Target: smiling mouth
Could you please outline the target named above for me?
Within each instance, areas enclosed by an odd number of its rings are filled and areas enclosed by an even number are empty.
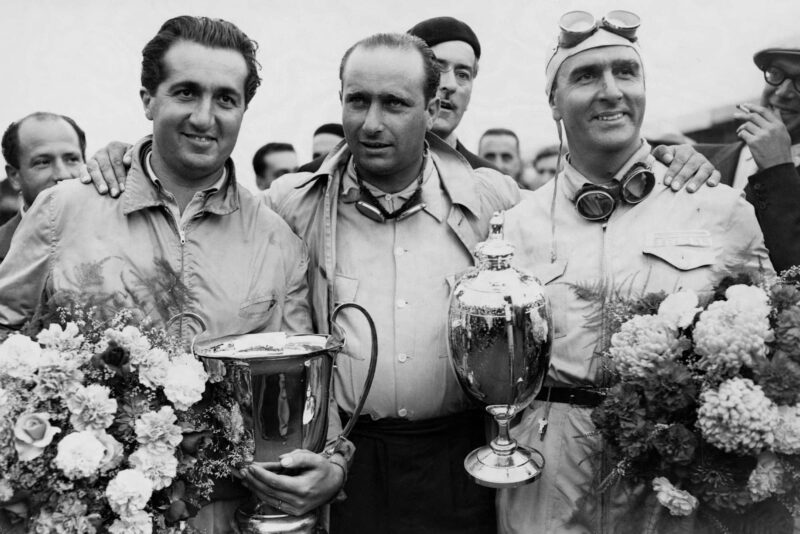
[[[625,114],[622,112],[615,112],[611,113],[607,112],[608,113],[602,113],[595,116],[595,119],[604,122],[609,122],[616,121],[623,118]]]
[[[440,100],[440,108],[446,110],[450,111],[454,111],[455,107],[451,102],[442,100],[441,102]]]
[[[215,138],[211,137],[191,134],[184,134],[187,138],[197,143],[204,144],[209,144],[215,141]]]

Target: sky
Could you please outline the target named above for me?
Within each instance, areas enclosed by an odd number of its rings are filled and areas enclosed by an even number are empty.
[[[741,0],[407,0],[402,2],[379,0],[0,0],[0,63],[5,70],[0,89],[0,124],[2,128],[32,111],[51,111],[72,116],[87,133],[89,155],[112,139],[133,142],[152,131],[139,98],[141,49],[167,18],[185,13],[228,19],[258,42],[263,82],[245,115],[234,155],[239,182],[254,191],[251,155],[265,142],[282,141],[295,144],[301,163],[310,159],[312,131],[323,122],[340,122],[338,67],[343,51],[360,39],[376,32],[404,31],[425,18],[449,14],[468,23],[479,37],[483,51],[470,107],[457,131],[464,145],[475,151],[481,132],[492,127],[508,127],[518,133],[525,156],[557,139],[544,91],[545,56],[555,40],[559,15],[578,8],[600,16],[613,9],[627,9],[638,13],[643,21],[639,33],[644,58],[648,99],[644,131],[686,130],[704,126],[713,111],[758,98],[764,79],[751,60],[755,51],[781,41],[800,45],[800,0],[745,1]]]

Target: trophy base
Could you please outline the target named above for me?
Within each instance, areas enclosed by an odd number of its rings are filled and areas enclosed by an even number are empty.
[[[512,488],[529,484],[540,477],[544,464],[544,457],[536,450],[518,446],[512,451],[508,453],[499,453],[488,445],[472,451],[465,459],[464,464],[467,473],[480,485],[493,488]]]
[[[294,516],[286,514],[279,514],[269,515],[253,513],[249,513],[241,508],[236,510],[236,524],[241,534],[315,534],[320,531],[317,529],[318,515],[316,510],[300,516]]]

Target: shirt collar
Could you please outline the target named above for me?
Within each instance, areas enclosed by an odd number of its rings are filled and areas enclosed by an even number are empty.
[[[446,207],[442,197],[441,186],[438,173],[428,150],[427,143],[422,172],[422,201],[426,206],[424,210],[440,222],[446,217],[445,211]],[[342,177],[342,189],[341,200],[346,203],[355,203],[360,196],[354,161],[350,156]],[[401,191],[393,194],[387,194],[371,184],[364,182],[364,186],[381,202],[386,196],[396,198],[403,202],[409,199],[414,193],[419,185],[416,179]]]
[[[120,198],[123,205],[123,213],[127,215],[135,211],[164,204],[164,199],[160,190],[162,186],[147,171],[146,155],[152,148],[152,136],[147,136],[134,145],[132,163],[128,171],[125,189]],[[230,157],[225,164],[225,171],[222,178],[205,191],[208,191],[204,206],[204,211],[219,215],[226,215],[238,210],[240,205],[238,187],[235,177],[235,167]]]
[[[564,168],[558,177],[562,182],[561,189],[571,202],[580,188],[591,181],[582,175],[579,171],[572,166],[568,158],[565,159]],[[642,162],[651,167],[655,161],[651,153],[651,146],[643,139],[640,146],[636,151],[621,167],[611,179],[620,181],[635,163]]]
[[[145,161],[146,173],[159,190],[163,190],[163,185],[154,170],[151,163],[152,155],[152,149],[145,150]],[[221,176],[217,181],[201,192],[211,194],[220,190],[225,182],[228,172],[226,167],[223,167],[223,171]]]

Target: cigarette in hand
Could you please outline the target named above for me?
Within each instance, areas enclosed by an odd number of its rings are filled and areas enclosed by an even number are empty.
[[[746,113],[750,113],[751,111],[749,107],[745,104],[739,104],[735,106],[740,110]]]

